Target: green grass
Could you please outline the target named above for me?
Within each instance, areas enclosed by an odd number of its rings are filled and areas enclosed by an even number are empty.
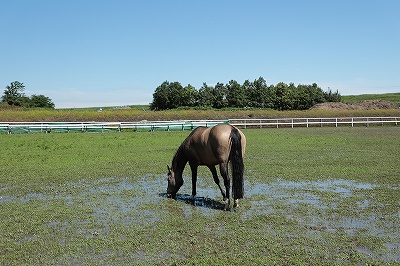
[[[185,182],[177,201],[165,198],[166,182],[166,164],[170,163],[176,149],[189,132],[145,132],[0,135],[0,214],[0,265],[42,264],[47,265],[127,265],[313,265],[396,264],[400,263],[398,220],[399,192],[399,127],[342,127],[334,128],[244,129],[248,142],[245,163],[245,198],[241,202],[241,207],[234,212],[226,212],[219,209],[222,199],[207,169],[200,167],[198,183],[198,197],[193,206],[185,195],[191,192],[190,172],[187,168],[184,173]]]
[[[345,102],[357,102],[367,100],[383,100],[387,101],[392,102],[397,105],[400,101],[400,92],[396,93],[376,94],[368,94],[356,95],[352,95],[342,96],[342,101]]]
[[[260,110],[253,109],[239,110],[180,110],[154,111],[133,109],[127,110],[119,110],[107,109],[102,112],[98,112],[94,109],[87,109],[69,110],[64,109],[50,110],[40,110],[10,109],[0,111],[0,122],[86,122],[90,121],[103,122],[138,122],[143,120],[152,121],[189,120],[218,120],[260,118],[278,118],[333,117],[391,117],[399,116],[399,110],[395,109],[367,110],[317,110],[295,111]]]

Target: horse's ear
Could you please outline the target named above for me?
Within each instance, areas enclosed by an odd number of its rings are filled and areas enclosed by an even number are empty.
[[[169,166],[167,165],[168,172],[171,170]]]

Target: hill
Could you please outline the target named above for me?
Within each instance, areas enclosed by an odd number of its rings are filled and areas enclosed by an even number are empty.
[[[309,109],[314,110],[374,110],[391,109],[395,109],[396,105],[391,102],[382,100],[362,100],[364,101],[356,102],[329,102],[317,104],[311,108]]]
[[[395,109],[400,105],[400,93],[387,93],[385,94],[368,94],[356,95],[342,96],[342,102],[330,102],[318,104],[312,107],[311,110],[372,110]]]
[[[347,103],[351,103],[364,101],[371,100],[379,100],[391,102],[397,106],[400,101],[400,92],[396,93],[392,93],[378,94],[369,94],[353,95],[341,96],[342,100],[342,102]]]

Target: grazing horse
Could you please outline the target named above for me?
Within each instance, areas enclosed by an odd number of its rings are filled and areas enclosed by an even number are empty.
[[[204,165],[209,168],[213,176],[215,182],[218,186],[225,202],[225,210],[229,209],[230,201],[230,180],[228,174],[228,162],[231,162],[232,172],[232,192],[234,200],[234,207],[238,207],[238,200],[243,198],[243,181],[244,167],[243,160],[246,144],[246,139],[244,134],[237,128],[228,124],[220,124],[211,128],[203,127],[199,127],[192,131],[188,137],[183,142],[178,149],[172,160],[172,167],[168,166],[168,184],[167,193],[168,197],[176,198],[176,194],[183,184],[182,174],[186,164],[189,162],[192,174],[192,199],[194,199],[196,192],[197,171],[198,165]],[[226,191],[221,187],[215,165],[219,165],[220,173],[223,178]]]

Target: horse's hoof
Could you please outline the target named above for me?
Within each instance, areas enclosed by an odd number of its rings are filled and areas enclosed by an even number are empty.
[[[239,207],[239,201],[237,200],[234,201],[234,206],[235,208]]]
[[[230,209],[230,203],[229,199],[225,199],[224,202],[225,200],[225,205],[224,210],[227,211]]]

